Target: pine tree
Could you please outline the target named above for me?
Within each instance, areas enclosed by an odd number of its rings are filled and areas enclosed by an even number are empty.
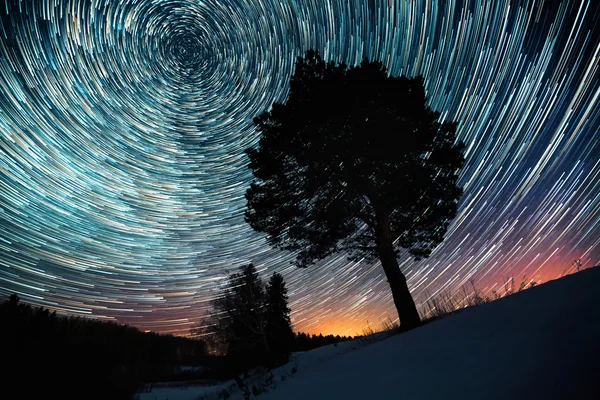
[[[293,348],[295,337],[291,327],[290,312],[288,305],[287,289],[283,277],[275,272],[271,277],[265,290],[254,266],[250,264],[240,268],[239,272],[230,275],[220,297],[213,302],[214,312],[210,322],[205,329],[199,329],[195,331],[210,334],[217,340],[210,340],[216,347],[218,353],[227,353],[234,369],[240,372],[256,365],[274,366],[286,362]]]
[[[254,266],[251,264],[241,267],[240,272],[230,275],[223,296],[215,301],[213,305],[220,316],[216,333],[221,336],[226,345],[227,353],[238,368],[244,369],[254,364],[265,362],[265,358],[268,353],[268,349],[265,330],[264,308],[265,302],[265,297],[262,283]]]
[[[288,299],[284,278],[281,274],[274,273],[269,280],[266,290],[266,328],[267,342],[269,350],[270,360],[273,364],[279,364],[287,361],[294,345],[294,334],[291,327],[290,314],[290,310],[287,303]]]
[[[428,108],[423,78],[391,77],[382,63],[365,60],[358,66],[348,68],[345,64],[326,63],[316,52],[309,51],[304,58],[299,58],[290,85],[290,94],[285,104],[276,103],[254,120],[261,137],[257,146],[247,150],[255,179],[246,193],[247,205],[246,220],[254,230],[266,233],[270,245],[297,252],[297,266],[304,267],[339,251],[346,252],[355,259],[379,260],[386,276],[403,329],[410,329],[420,325],[420,318],[397,259],[401,247],[417,259],[426,258],[443,239],[450,222],[456,215],[457,203],[462,191],[458,184],[458,171],[464,161],[462,144],[456,141],[456,123],[443,120],[440,113]]]

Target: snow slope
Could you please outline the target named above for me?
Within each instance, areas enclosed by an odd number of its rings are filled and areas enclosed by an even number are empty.
[[[593,268],[513,295],[492,303],[469,309],[411,331],[351,352],[298,373],[293,379],[284,381],[275,391],[261,395],[261,399],[454,399],[600,399],[600,268]]]
[[[258,397],[262,400],[283,399],[287,400],[350,399],[462,399],[600,399],[600,267],[595,267],[478,307],[469,308],[406,333],[367,345],[351,342],[298,354],[295,361],[275,371],[274,388]],[[160,399],[158,393],[152,392],[145,399]],[[291,364],[297,367],[297,373],[289,373]],[[231,398],[241,398],[240,392],[233,392]],[[277,377],[286,374],[285,382]]]

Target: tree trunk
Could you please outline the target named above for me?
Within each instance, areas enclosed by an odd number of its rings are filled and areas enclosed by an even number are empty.
[[[420,325],[421,321],[414,302],[407,285],[406,279],[400,270],[393,247],[393,243],[389,227],[389,219],[386,214],[382,215],[378,213],[376,235],[377,249],[380,260],[390,286],[393,298],[399,317],[402,330],[409,330]]]

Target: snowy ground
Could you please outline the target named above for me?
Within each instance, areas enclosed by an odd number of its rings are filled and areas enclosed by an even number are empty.
[[[260,399],[310,400],[327,399],[536,399],[600,399],[600,268],[596,267],[513,295],[485,305],[467,309],[409,332],[370,344],[354,341],[324,347],[295,355],[292,362],[274,371],[269,391],[258,395]],[[242,399],[242,394],[231,381],[219,387],[177,389],[171,388],[156,388],[150,393],[140,394],[140,400],[195,400],[199,398],[218,398],[217,390],[232,387],[230,399]],[[264,386],[265,375],[255,377],[247,385]]]

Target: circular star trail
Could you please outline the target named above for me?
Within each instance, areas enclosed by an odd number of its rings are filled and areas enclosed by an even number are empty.
[[[70,314],[117,321],[160,332],[183,334],[201,322],[225,275],[252,261],[265,277],[276,271],[284,273],[291,295],[292,317],[296,331],[360,334],[363,326],[396,315],[380,264],[348,262],[342,253],[299,271],[290,265],[295,255],[273,249],[244,222],[245,191],[252,179],[244,151],[259,141],[251,120],[275,101],[285,101],[295,59],[309,49],[318,49],[326,60],[356,64],[364,57],[383,61],[392,75],[424,75],[431,107],[442,112],[442,119],[459,121],[458,136],[466,145],[466,164],[460,176],[465,192],[445,240],[428,259],[416,262],[405,256],[399,261],[418,304],[443,291],[456,294],[469,280],[485,291],[500,290],[510,277],[545,281],[573,271],[572,261],[579,258],[586,267],[600,261],[600,5],[594,1],[531,2],[319,0],[6,0],[0,14],[0,295],[17,293],[24,301]]]

